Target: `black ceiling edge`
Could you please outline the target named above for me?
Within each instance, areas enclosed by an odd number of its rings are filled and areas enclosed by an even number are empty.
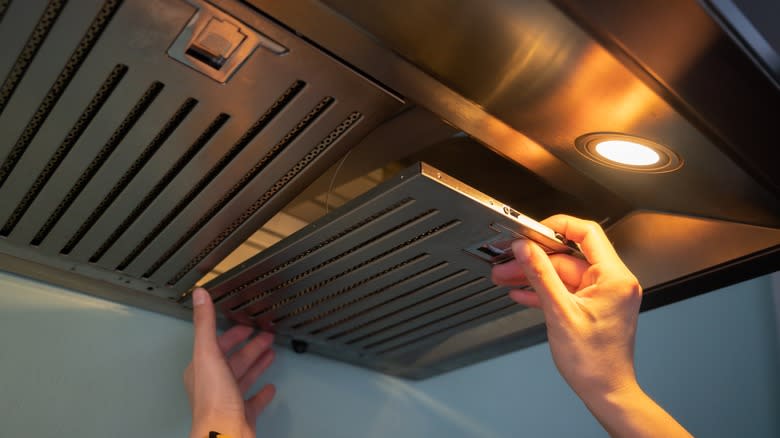
[[[640,313],[680,301],[777,271],[780,267],[780,245],[776,245],[766,249],[687,276],[647,289],[643,297]]]

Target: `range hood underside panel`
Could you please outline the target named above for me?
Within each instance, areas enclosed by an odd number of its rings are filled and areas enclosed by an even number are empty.
[[[372,185],[413,161],[428,161],[484,192],[537,218],[560,210],[599,221],[646,291],[643,311],[776,269],[780,264],[780,207],[773,159],[759,159],[762,148],[775,157],[774,125],[762,115],[753,129],[750,118],[762,102],[779,109],[780,91],[766,84],[697,1],[682,0],[676,5],[698,23],[675,51],[666,38],[648,47],[614,20],[638,17],[628,11],[599,18],[566,0],[427,1],[289,0],[70,0],[14,0],[0,14],[0,133],[0,268],[184,319],[190,317],[190,288],[274,218],[308,202],[319,206],[296,225],[312,224],[210,282],[225,325],[238,321],[277,331],[280,345],[304,340],[312,352],[398,376],[422,379],[545,340],[541,313],[519,307],[489,281],[489,267],[452,250],[453,243],[483,235],[485,227],[447,239],[439,232],[476,212],[421,189],[404,195],[382,188],[358,198],[359,207],[335,220],[316,222],[321,209],[327,213],[335,181],[381,172]],[[266,39],[224,84],[167,55],[189,23],[208,10]],[[574,142],[582,134],[604,131],[631,134],[661,143],[680,154],[684,164],[677,172],[644,175],[600,166],[576,152]],[[259,279],[260,288],[247,281],[290,257],[301,255],[288,265],[303,270]],[[662,27],[680,23],[649,0],[638,0]],[[717,87],[718,80],[729,86],[728,108],[711,108]],[[338,259],[309,257],[320,244],[342,249]],[[723,61],[746,70],[744,76],[724,68]],[[658,65],[655,49],[674,59]],[[751,86],[725,78],[750,78]],[[274,235],[277,242],[294,232]],[[362,219],[371,226],[353,228]],[[740,111],[732,121],[723,115]]]
[[[168,56],[167,50],[191,18],[207,7],[196,1],[169,0],[150,2],[139,0],[73,1],[58,9],[59,2],[12,2],[0,25],[4,39],[0,77],[6,78],[0,118],[2,169],[0,187],[0,251],[68,271],[74,270],[163,299],[176,299],[371,130],[402,107],[401,99],[248,8],[235,3],[231,11],[249,28],[257,30],[287,49],[283,56],[259,46],[228,81],[223,85]],[[29,37],[42,29],[48,30],[48,37]],[[58,20],[45,18],[59,11]]]

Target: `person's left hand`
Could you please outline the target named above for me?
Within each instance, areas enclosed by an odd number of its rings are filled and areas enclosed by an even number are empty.
[[[255,437],[255,425],[257,417],[274,397],[275,389],[273,385],[266,385],[255,395],[247,400],[243,396],[273,361],[274,353],[272,349],[273,337],[270,333],[261,333],[250,340],[239,350],[229,354],[231,350],[244,341],[252,334],[253,328],[246,326],[234,326],[217,338],[215,308],[206,289],[198,288],[193,293],[194,312],[193,320],[195,336],[192,362],[185,368],[184,381],[192,409],[192,437],[206,437],[211,430],[236,438],[243,437]]]

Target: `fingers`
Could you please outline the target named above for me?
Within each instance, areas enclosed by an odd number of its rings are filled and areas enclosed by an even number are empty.
[[[272,350],[268,350],[257,359],[240,379],[239,382],[239,389],[242,394],[247,392],[258,379],[267,369],[272,363],[276,353]]]
[[[246,410],[247,418],[250,423],[254,423],[257,417],[272,400],[276,392],[275,386],[270,384],[265,386],[253,397],[246,401]]]
[[[569,291],[561,280],[550,259],[544,251],[537,244],[526,239],[520,239],[512,243],[512,250],[525,276],[534,289],[545,314],[552,312],[557,315],[562,311],[566,311],[571,304],[571,295]]]
[[[194,349],[193,356],[208,355],[219,352],[216,333],[216,317],[213,303],[207,291],[202,288],[196,288],[193,293],[193,314],[194,336]]]
[[[542,221],[543,224],[562,234],[568,239],[578,243],[584,255],[591,264],[602,263],[623,263],[620,259],[603,230],[598,224],[592,221],[588,221],[565,215],[556,215]]]
[[[228,354],[231,350],[244,341],[251,335],[254,329],[248,326],[237,325],[232,327],[221,335],[218,339],[218,344],[221,350],[224,354]]]
[[[541,303],[538,295],[534,291],[524,290],[510,290],[509,293],[509,297],[517,303],[527,307],[536,308],[541,308]]]
[[[229,358],[229,363],[235,377],[240,378],[246,374],[250,367],[257,359],[271,348],[273,341],[273,336],[269,333],[264,332],[259,334],[252,339],[238,351]]]
[[[580,285],[583,274],[589,266],[588,262],[579,258],[563,254],[551,254],[549,257],[556,271],[565,285],[569,287],[575,288]],[[502,264],[492,267],[492,280],[494,284],[505,286],[517,286],[528,285],[528,281],[523,272],[519,261],[515,259]]]
[[[521,268],[517,260],[514,259],[498,265],[494,265],[491,270],[491,279],[494,284],[505,286],[518,286],[527,284],[527,280],[522,272]]]

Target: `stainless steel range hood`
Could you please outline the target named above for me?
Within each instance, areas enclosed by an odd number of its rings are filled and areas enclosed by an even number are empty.
[[[203,2],[103,1],[10,2],[0,25],[4,35],[2,67],[5,77],[2,90],[2,167],[0,171],[2,246],[5,255],[97,279],[172,303],[208,270],[363,136],[403,105],[400,99],[293,34],[237,3],[232,16]],[[273,43],[257,44],[228,81],[214,80],[196,58],[176,59],[170,53],[184,37],[184,44],[196,40],[191,24],[211,20],[233,21],[242,32]]]
[[[616,247],[646,288],[645,310],[777,269],[780,264],[780,175],[775,123],[780,110],[778,77],[760,33],[734,18],[738,2],[685,0],[661,7],[655,1],[578,3],[561,0],[430,1],[272,0],[105,0],[0,1],[0,131],[0,268],[184,318],[189,316],[188,291],[203,278],[227,282],[226,271],[292,233],[416,161],[426,161],[478,189],[537,218],[561,211],[603,222]],[[457,331],[415,353],[414,367],[374,367],[410,377],[426,377],[544,340],[543,324],[519,330],[498,313],[495,319]],[[666,147],[680,162],[667,172],[641,172],[605,166],[582,152],[589,135],[633,136]],[[331,349],[318,353],[370,366]]]

